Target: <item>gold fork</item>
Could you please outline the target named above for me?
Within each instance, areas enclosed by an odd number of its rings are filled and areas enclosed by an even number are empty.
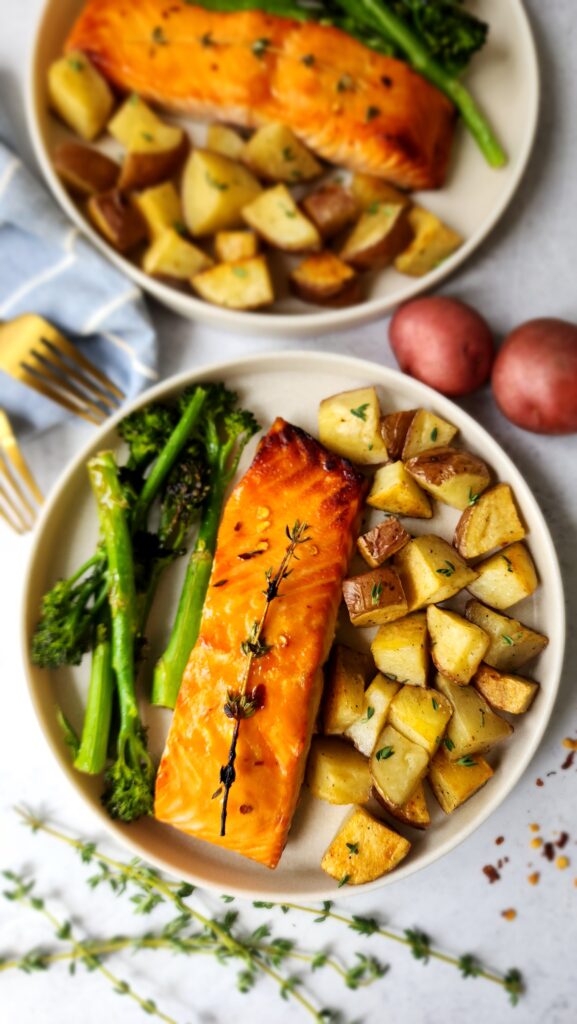
[[[0,368],[13,377],[91,423],[99,425],[119,406],[126,395],[49,322],[34,314],[27,314],[0,325]]]
[[[24,533],[31,529],[36,517],[36,506],[42,505],[43,497],[20,450],[6,414],[0,409],[0,449],[4,458],[0,458],[0,517],[13,529],[18,533]]]

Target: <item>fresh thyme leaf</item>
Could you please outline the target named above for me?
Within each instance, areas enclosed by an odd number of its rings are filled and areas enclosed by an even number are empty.
[[[285,146],[282,151],[283,160],[286,162],[291,162],[295,160],[295,156],[294,151],[291,146]]]
[[[200,41],[203,48],[207,48],[211,47],[215,45],[215,43],[213,39],[212,32],[208,31],[200,37]]]
[[[382,581],[381,581],[373,585],[371,592],[371,602],[373,606],[378,606],[381,597],[383,586]]]
[[[154,135],[151,133],[147,131],[142,131],[141,134],[142,137],[145,141],[152,142],[154,141]]]
[[[458,965],[462,975],[465,978],[474,977],[478,977],[481,969],[476,960],[475,957],[470,954],[466,954],[459,957]]]
[[[505,634],[501,638],[503,642],[507,645],[512,645],[514,644],[514,640],[510,636]]]
[[[85,64],[81,59],[77,58],[69,58],[68,61],[69,66],[74,70],[78,72],[82,72],[85,68]]]
[[[378,201],[374,201],[367,207],[366,213],[370,215],[376,215],[379,211],[382,205]]]
[[[259,38],[253,42],[251,49],[253,54],[259,59],[262,59],[265,55],[268,49],[271,44],[271,40],[266,38]]]
[[[468,497],[468,503],[470,506],[476,504],[481,496],[480,493],[474,493],[470,487]]]
[[[410,944],[413,957],[416,959],[428,962],[431,952],[431,947],[430,940],[427,934],[417,929],[406,929],[404,934]]]
[[[447,750],[451,751],[453,750],[455,745],[453,741],[448,737],[445,737],[443,741],[445,746]]]
[[[164,30],[161,26],[156,26],[152,32],[152,41],[157,45],[167,45],[168,43]]]
[[[397,682],[397,677],[395,674],[391,673],[383,673],[384,677],[388,680],[390,681]]]
[[[394,755],[394,749],[391,745],[386,745],[378,750],[376,753],[376,759],[379,761],[388,759]]]
[[[439,704],[437,700],[433,697],[432,700],[432,706],[434,711],[438,711],[439,709]]]
[[[461,766],[468,767],[472,767],[476,766],[477,762],[469,755],[465,755],[456,761],[456,764]]]
[[[358,843],[348,843],[347,841],[346,846],[351,854],[358,854],[359,851],[359,847]]]
[[[363,722],[367,722],[374,716],[375,710],[373,706],[368,706],[367,709],[366,714],[362,720]]]
[[[366,422],[366,411],[369,407],[369,403],[363,403],[363,404],[355,408],[350,409],[351,414],[359,419]]]
[[[436,572],[447,577],[451,576],[455,573],[456,569],[454,564],[448,560],[445,559],[445,566],[447,567],[437,569]]]
[[[336,86],[337,92],[341,93],[346,91],[350,91],[354,88],[354,84],[353,80],[350,75],[345,74],[340,77],[338,81]]]
[[[430,435],[430,440],[434,442],[437,440],[438,434],[438,428],[434,427]]]
[[[378,932],[379,928],[378,924],[375,918],[363,917],[364,916],[353,915],[350,929],[364,936],[370,936]]]
[[[186,225],[180,221],[175,221],[173,225],[174,230],[182,237],[187,237],[188,233]]]
[[[506,973],[504,980],[504,987],[509,996],[510,1003],[514,1006],[517,1005],[520,997],[524,991],[523,981],[520,973],[516,968],[512,968]]]
[[[346,874],[341,877],[341,878],[338,883],[338,888],[340,888],[344,886],[348,882],[350,878],[350,874]]]
[[[514,571],[512,562],[507,556],[503,554],[502,556],[507,565],[507,571],[511,573]]]
[[[233,274],[239,278],[244,279],[248,277],[248,273],[246,269],[242,267],[238,266],[233,266],[232,269]],[[258,554],[262,553],[259,550]]]
[[[216,179],[207,171],[205,174],[205,178],[209,186],[217,190],[222,191],[228,190],[229,186],[227,183],[221,182]]]

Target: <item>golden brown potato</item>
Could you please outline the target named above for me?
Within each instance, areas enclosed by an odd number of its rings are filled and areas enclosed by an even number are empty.
[[[411,206],[411,197],[393,186],[382,179],[361,173],[354,173],[351,183],[351,191],[353,196],[363,210],[372,207],[374,203],[388,203]]]
[[[397,621],[381,626],[371,643],[371,652],[377,667],[387,680],[391,680],[399,684],[406,683],[416,687],[426,687],[429,664],[428,653],[428,637],[425,613],[416,613],[405,617]]]
[[[365,756],[370,757],[375,747],[378,737],[385,726],[389,707],[392,699],[399,688],[399,684],[386,679],[379,673],[365,691],[361,715],[345,730],[345,734],[353,743],[357,750]]]
[[[357,807],[338,832],[323,856],[321,863],[322,869],[339,883],[339,887],[347,884],[352,885],[362,884],[372,881],[393,870],[409,853],[411,845],[409,841],[388,828],[364,809]]]
[[[245,310],[257,309],[272,304],[275,298],[267,261],[264,256],[258,256],[251,259],[228,263],[223,263],[195,275],[191,280],[191,284],[201,297],[214,304],[232,309]]]
[[[473,679],[473,684],[493,708],[512,714],[518,714],[525,713],[531,706],[539,689],[539,684],[520,676],[509,673],[502,673],[486,664],[481,664]]]
[[[300,141],[289,127],[280,123],[270,123],[258,129],[244,146],[242,158],[259,178],[274,182],[283,182],[292,184],[318,177],[322,171],[322,167],[313,155]]]
[[[401,618],[407,613],[407,604],[398,573],[392,567],[383,567],[355,577],[350,577],[343,582],[343,594],[352,624],[357,627],[379,625]]]
[[[376,472],[367,500],[368,504],[377,509],[393,514],[408,516],[415,518],[431,518],[432,511],[429,499],[407,472],[402,461],[388,463]]]
[[[353,222],[358,215],[359,210],[357,202],[347,190],[341,186],[334,184],[328,184],[306,195],[302,203],[304,211],[316,227],[323,238],[328,239],[333,237]]]
[[[471,453],[447,447],[425,451],[406,462],[406,470],[418,483],[423,488],[440,501],[462,511],[478,499],[479,495],[490,485],[490,474],[487,466],[481,459]]]
[[[242,159],[243,152],[246,144],[245,141],[239,133],[227,126],[219,124],[210,124],[207,131],[206,149],[217,153],[236,161]]]
[[[183,221],[181,201],[178,193],[172,182],[163,182],[163,183],[132,195],[132,201],[146,222],[149,238],[153,241],[170,229],[174,229],[182,236],[186,231]]]
[[[411,539],[410,535],[396,517],[391,515],[375,527],[358,538],[357,543],[357,549],[369,566],[376,568],[382,565],[385,561],[399,550]]]
[[[345,804],[366,803],[369,799],[371,784],[368,760],[359,753],[355,748],[345,741],[335,737],[320,737],[313,737],[306,770],[306,781],[313,795],[332,804]]]
[[[394,556],[394,563],[400,574],[410,611],[426,605],[438,603],[447,600],[476,579],[476,570],[466,565],[456,551],[443,539],[434,535],[424,535],[413,539]]]
[[[403,806],[397,807],[386,802],[379,794],[375,793],[376,798],[386,809],[391,815],[404,824],[422,830],[427,828],[431,825],[431,820],[427,802],[423,783],[420,782],[413,794]]]
[[[363,712],[365,688],[371,669],[370,659],[367,655],[341,644],[336,644],[331,654],[323,696],[322,713],[322,732],[327,735],[339,735],[360,718]]]
[[[404,685],[392,700],[388,715],[388,723],[408,739],[422,746],[431,758],[436,753],[448,723],[453,713],[450,701],[439,692],[420,687]]]
[[[359,279],[355,271],[329,250],[324,251],[307,256],[290,274],[290,281],[292,289],[299,298],[305,302],[340,308],[357,303],[361,297],[361,288]]]
[[[467,685],[479,666],[489,646],[489,637],[482,629],[454,612],[439,608],[435,605],[430,605],[427,609],[427,624],[431,642],[431,655],[436,668],[444,675],[460,685]]]
[[[453,425],[425,409],[417,409],[408,426],[402,452],[402,458],[405,462],[425,451],[440,447],[447,447],[457,433],[457,428]]]
[[[120,168],[117,163],[95,149],[75,142],[65,142],[58,146],[53,157],[54,168],[64,183],[74,192],[80,195],[89,196],[104,193],[114,189],[119,177]]]
[[[289,252],[312,252],[320,250],[321,246],[320,234],[315,226],[300,210],[285,185],[279,185],[264,192],[243,206],[242,215],[245,222],[273,247]]]
[[[513,728],[508,722],[493,711],[483,696],[472,686],[460,686],[438,673],[434,682],[438,689],[449,700],[453,707],[453,714],[448,724],[444,741],[445,753],[449,759],[467,768],[469,756],[485,752],[512,734]]]
[[[407,248],[395,258],[395,268],[401,273],[417,277],[423,276],[436,268],[463,244],[463,237],[447,226],[431,212],[419,206],[413,206],[408,213],[409,224],[414,236]]]
[[[142,268],[146,273],[179,284],[188,283],[192,277],[213,265],[211,258],[172,228],[166,228],[163,233],[158,235],[143,255]]]
[[[108,129],[115,139],[123,145],[126,151],[118,187],[124,191],[146,188],[167,181],[179,170],[185,159],[189,146],[189,140],[182,128],[168,124],[160,119],[145,102],[136,95],[131,95],[108,124]]]
[[[467,559],[475,558],[492,550],[523,539],[526,532],[516,507],[512,491],[508,484],[498,484],[483,493],[464,511],[457,525],[454,540],[455,547]]]
[[[219,261],[229,263],[251,258],[257,255],[259,251],[259,240],[254,232],[247,230],[238,230],[236,231],[222,231],[217,233],[215,237],[215,254]]]
[[[548,644],[548,637],[531,629],[517,620],[501,614],[471,598],[467,603],[465,613],[467,619],[482,628],[490,637],[490,645],[484,657],[486,663],[499,670],[509,672],[519,668],[538,655]]]
[[[346,240],[340,254],[343,260],[360,270],[369,270],[389,265],[395,257],[408,243],[412,236],[406,208],[402,205],[386,203],[376,203],[364,212]]]
[[[221,231],[243,227],[242,209],[260,194],[262,188],[255,176],[243,165],[217,153],[196,149],[189,158],[184,169],[182,183],[182,197],[185,221],[193,236],[209,235]]]
[[[411,797],[426,773],[430,759],[423,746],[414,742],[403,735],[391,725],[387,725],[379,736],[369,763],[372,782],[378,797],[388,805],[403,807]]]
[[[391,460],[395,461],[401,459],[405,440],[407,433],[413,418],[417,410],[407,410],[388,414],[381,419],[381,432]]]
[[[359,464],[377,464],[387,459],[387,453],[379,429],[381,412],[375,387],[367,387],[344,392],[331,396],[320,403],[318,420],[319,436],[321,443],[332,451]]]
[[[87,206],[87,211],[92,222],[103,237],[122,254],[134,248],[145,239],[147,234],[146,225],[141,215],[131,204],[128,198],[116,189],[104,194],[90,197]]]
[[[51,107],[61,117],[63,121],[85,140],[92,141],[102,132],[110,116],[114,103],[114,97],[106,81],[89,61],[85,54],[74,50],[53,63],[48,70],[48,94]]]
[[[449,761],[442,747],[431,763],[428,776],[429,783],[438,802],[444,812],[449,814],[482,788],[494,773],[490,765],[480,756],[467,756],[465,764]]]
[[[479,600],[500,610],[506,609],[532,594],[538,586],[537,573],[529,551],[523,543],[517,542],[476,565],[477,578],[468,585],[470,592]]]

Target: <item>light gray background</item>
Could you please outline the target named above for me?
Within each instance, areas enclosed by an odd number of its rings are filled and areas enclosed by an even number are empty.
[[[577,874],[575,770],[561,771],[563,737],[577,734],[574,672],[577,659],[577,576],[575,555],[577,518],[576,440],[530,436],[503,421],[486,390],[463,403],[505,447],[530,482],[549,522],[565,574],[569,630],[566,668],[559,703],[541,749],[524,778],[497,814],[461,847],[429,870],[385,890],[382,896],[347,900],[351,913],[377,913],[399,927],[420,926],[451,952],[473,951],[498,968],[521,967],[530,987],[520,1007],[511,1012],[500,989],[479,981],[462,981],[453,970],[433,963],[424,968],[397,946],[362,942],[337,927],[323,925],[322,939],[350,958],[363,947],[392,966],[387,978],[366,992],[346,993],[320,977],[317,990],[328,1004],[341,1006],[347,1017],[376,1022],[392,1015],[398,1024],[437,1024],[441,1020],[525,1024],[572,1024],[577,1014]],[[574,57],[577,47],[577,20],[573,0],[527,3],[537,39],[542,70],[543,96],[540,127],[533,159],[522,189],[498,228],[461,274],[442,289],[481,308],[499,336],[529,316],[552,315],[576,319],[577,102]],[[45,891],[59,904],[62,897],[89,935],[136,927],[127,909],[102,896],[90,897],[75,858],[63,848],[23,831],[9,808],[18,801],[44,807],[68,826],[88,834],[94,824],[52,761],[29,708],[18,647],[19,597],[29,544],[0,531],[0,867],[33,866]],[[205,959],[189,962],[147,954],[134,963],[128,956],[118,969],[180,1022],[293,1022],[305,1018],[291,1005],[280,1002],[274,988],[263,982],[249,997],[237,994],[231,972]],[[103,979],[81,972],[72,980],[62,969],[44,975],[0,974],[0,1018],[3,1024],[133,1024],[148,1019],[135,1006],[108,991]],[[152,312],[161,338],[161,375],[240,354],[291,347],[279,340],[238,340],[189,323],[153,305]],[[24,154],[29,154],[22,103],[23,73],[40,0],[0,0],[0,99],[18,126]],[[27,453],[42,486],[48,490],[66,461],[88,435],[88,429],[75,423],[29,445]],[[364,356],[392,366],[385,321],[347,334],[324,337],[301,346]],[[0,956],[50,940],[39,921],[2,903],[0,907]],[[564,829],[573,834],[565,851],[572,865],[561,873],[530,847],[529,823],[539,822],[545,839]],[[279,922],[278,933],[320,946],[321,930],[291,915]],[[500,882],[489,886],[481,867],[507,855]],[[532,870],[541,871],[541,884],[533,889],[526,880]],[[516,921],[503,921],[501,910],[516,908]],[[546,780],[543,789],[534,784],[538,775]],[[506,836],[503,846],[494,846],[498,835]]]

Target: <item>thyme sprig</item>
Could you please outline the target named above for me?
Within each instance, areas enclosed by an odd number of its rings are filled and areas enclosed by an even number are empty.
[[[223,709],[226,716],[235,721],[227,761],[220,769],[219,778],[220,784],[212,798],[222,797],[220,836],[225,837],[229,793],[236,779],[235,765],[238,739],[241,721],[253,715],[261,705],[261,699],[257,687],[249,691],[249,681],[254,661],[264,657],[273,647],[265,642],[263,633],[272,602],[278,598],[281,584],[291,573],[289,566],[293,559],[298,560],[297,548],[309,541],[310,537],[306,535],[309,528],[308,524],[297,519],[292,528],[285,526],[285,532],[289,542],[280,565],[276,572],[272,567],[265,571],[266,588],[263,592],[265,599],[263,610],[259,619],[254,622],[248,636],[241,644],[241,652],[246,658],[239,686],[237,691],[229,689]]]

